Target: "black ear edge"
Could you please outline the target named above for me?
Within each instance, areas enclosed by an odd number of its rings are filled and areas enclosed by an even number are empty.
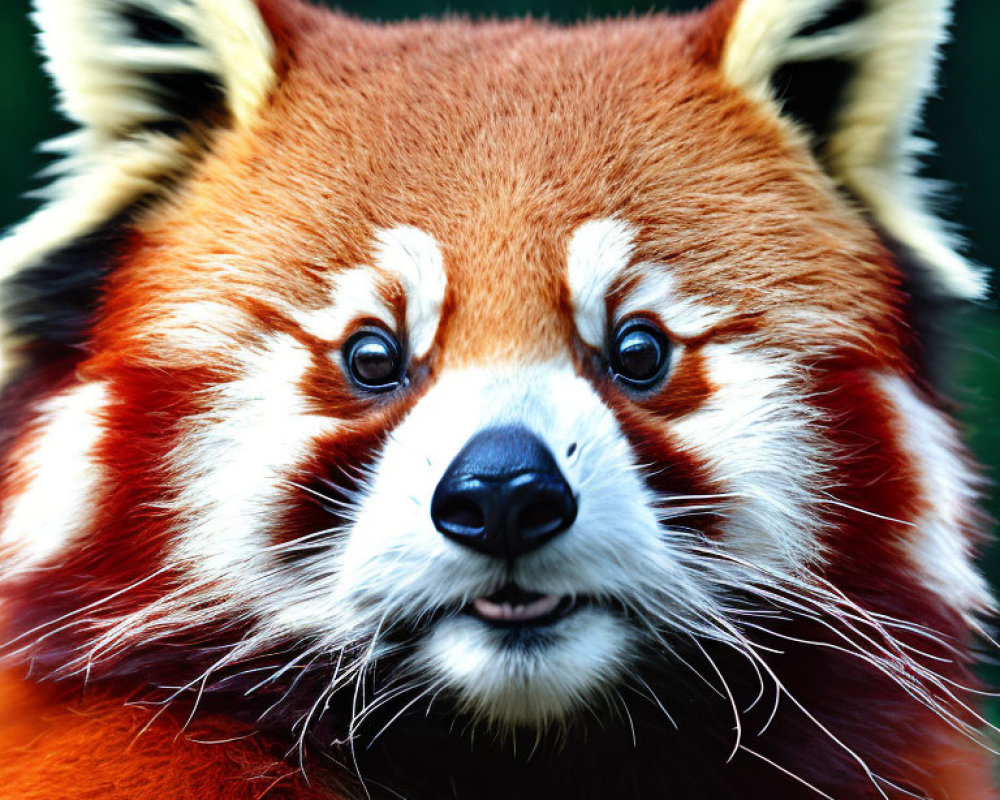
[[[871,0],[841,0],[827,11],[817,20],[806,25],[797,32],[797,36],[806,37],[824,33],[848,24],[856,22],[863,18],[871,9]]]
[[[235,90],[243,97],[260,98],[270,85],[269,48],[243,38],[241,31],[227,32],[244,22],[250,8],[256,14],[255,0],[191,0],[159,4],[151,0],[34,0],[33,18],[39,31],[38,41],[47,69],[58,89],[59,103],[66,116],[84,128],[99,131],[102,139],[124,138],[146,130],[177,135],[186,130],[226,124],[233,115],[232,100]],[[247,86],[256,80],[261,84],[248,94]],[[263,62],[263,71],[253,68]]]
[[[782,65],[772,77],[772,89],[783,114],[792,119],[807,131],[814,154],[822,160],[824,150],[834,130],[836,119],[843,106],[844,99],[856,68],[854,64],[842,60],[827,59]]]
[[[156,0],[32,0],[41,48],[60,94],[60,106],[81,131],[52,143],[49,150],[62,159],[44,174],[52,182],[36,195],[44,202],[34,215],[0,239],[0,256],[7,276],[0,285],[0,373],[8,353],[20,358],[41,348],[71,350],[83,346],[106,278],[118,260],[132,220],[185,175],[209,147],[212,131],[251,119],[274,86],[273,44],[254,0],[197,0],[158,4]],[[101,222],[93,219],[99,210],[108,215]]]
[[[145,74],[157,103],[169,115],[166,120],[152,121],[139,126],[141,130],[153,131],[177,136],[190,131],[195,127],[221,127],[230,123],[225,101],[224,90],[217,78],[207,73],[191,71],[190,72],[150,73]]]
[[[188,32],[174,21],[160,14],[156,14],[148,8],[133,3],[123,2],[117,13],[130,27],[131,38],[147,44],[183,46],[195,44],[192,40]]]

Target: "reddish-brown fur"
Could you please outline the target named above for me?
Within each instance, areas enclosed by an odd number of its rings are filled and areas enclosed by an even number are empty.
[[[281,753],[242,726],[213,718],[189,727],[171,715],[156,715],[156,709],[137,705],[123,705],[123,697],[96,693],[79,698],[34,686],[7,674],[0,685],[5,704],[0,715],[0,748],[6,754],[0,766],[0,781],[6,799],[29,800],[58,797],[62,800],[94,800],[98,798],[197,800],[283,800],[327,800],[338,795],[334,790],[306,784],[299,773],[281,758]]]

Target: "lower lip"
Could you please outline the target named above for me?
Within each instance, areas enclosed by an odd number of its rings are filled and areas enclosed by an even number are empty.
[[[542,597],[527,604],[516,605],[492,602],[482,598],[475,600],[467,609],[469,614],[492,626],[508,628],[519,627],[539,627],[552,624],[564,618],[577,608],[578,604],[573,598],[566,596],[562,597],[550,595]]]

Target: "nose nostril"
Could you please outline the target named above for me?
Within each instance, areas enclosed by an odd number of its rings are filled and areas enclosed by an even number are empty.
[[[485,526],[485,519],[482,509],[473,501],[463,498],[456,498],[445,502],[436,515],[440,523],[456,529],[475,531],[482,531]]]
[[[541,501],[532,504],[520,511],[517,516],[516,523],[517,527],[527,539],[546,535],[560,528],[565,522],[565,510],[549,501]]]

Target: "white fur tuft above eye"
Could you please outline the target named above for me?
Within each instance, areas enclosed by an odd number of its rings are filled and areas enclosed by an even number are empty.
[[[755,99],[777,107],[788,117],[790,104],[788,70],[805,67],[799,91],[830,120],[825,130],[815,130],[806,122],[819,158],[837,183],[863,204],[883,231],[927,266],[935,289],[941,294],[972,299],[981,298],[986,290],[985,276],[956,251],[960,243],[948,225],[934,215],[929,200],[933,185],[917,176],[920,155],[928,150],[925,142],[913,135],[926,97],[934,87],[939,48],[947,39],[951,0],[872,0],[864,4],[843,0],[742,0],[726,36],[721,68],[726,79]],[[830,77],[837,70],[844,78],[832,92]]]
[[[423,357],[431,348],[440,318],[447,283],[442,252],[434,238],[419,229],[409,226],[398,226],[393,228],[378,231],[376,235],[376,263],[380,269],[398,281],[407,299],[406,325],[409,333],[412,352],[418,358]]]
[[[619,219],[598,219],[585,222],[574,232],[569,240],[567,258],[567,277],[573,304],[574,319],[581,338],[592,347],[602,348],[606,333],[607,316],[606,299],[608,293],[617,280],[622,279],[631,260],[636,230],[631,224]]]

